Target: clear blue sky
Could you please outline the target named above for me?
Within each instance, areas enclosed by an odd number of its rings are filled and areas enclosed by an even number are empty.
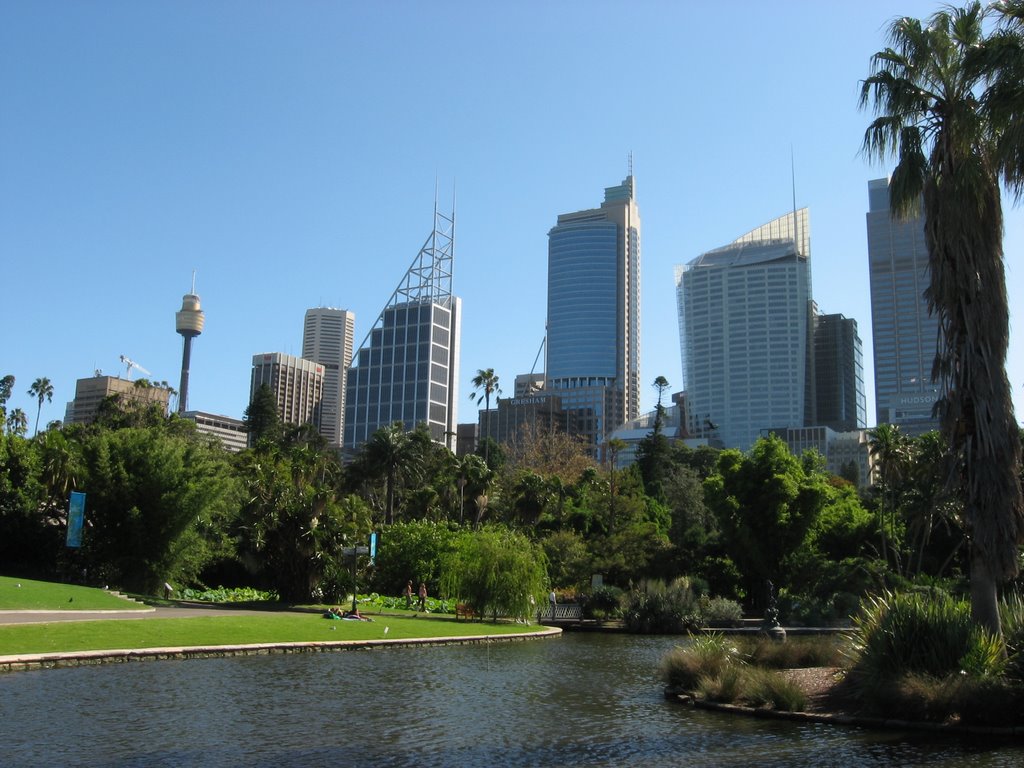
[[[642,379],[682,382],[672,268],[792,209],[791,156],[795,159],[796,203],[810,208],[814,297],[823,311],[857,319],[864,342],[869,415],[874,409],[865,224],[868,180],[889,172],[858,154],[868,115],[857,110],[858,87],[893,15],[926,16],[937,2],[777,3],[583,2],[39,2],[0,1],[0,250],[4,304],[0,372],[17,376],[13,406],[35,418],[36,402],[25,393],[35,377],[50,377],[56,394],[41,420],[61,419],[77,379],[101,371],[123,375],[122,353],[177,386],[182,344],[173,320],[195,269],[207,327],[193,345],[189,407],[240,417],[247,403],[251,356],[261,352],[300,353],[303,313],[308,306],[337,306],[355,311],[358,345],[430,232],[436,178],[444,204],[457,189],[455,291],[464,300],[459,421],[476,420],[468,382],[478,368],[494,367],[510,394],[515,374],[530,371],[544,332],[547,234],[558,214],[599,205],[605,187],[621,183],[632,151],[642,222]],[[1006,252],[1011,307],[1024,307],[1023,212],[1006,201]],[[1018,415],[1024,412],[1024,323],[1017,312],[1011,339],[1010,369]]]

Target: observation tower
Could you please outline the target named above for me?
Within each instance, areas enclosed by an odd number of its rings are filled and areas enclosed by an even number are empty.
[[[188,294],[184,295],[181,310],[176,313],[176,332],[183,336],[184,341],[181,374],[179,389],[178,414],[183,414],[187,409],[187,402],[191,348],[192,340],[202,333],[204,325],[204,314],[201,309],[199,296],[195,294],[195,276],[193,272],[192,291]]]

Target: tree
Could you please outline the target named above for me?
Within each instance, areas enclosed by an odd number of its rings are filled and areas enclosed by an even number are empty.
[[[499,615],[527,621],[534,614],[537,601],[541,599],[547,582],[547,575],[544,556],[539,547],[522,535],[499,527],[490,527],[475,531],[464,532],[457,540],[454,551],[445,559],[441,586],[444,596],[471,604],[479,616],[490,614],[495,620]]]
[[[1019,545],[1024,537],[1024,508],[1019,477],[1021,450],[1005,366],[1008,341],[1008,306],[1002,253],[1001,177],[1019,196],[1024,178],[1024,136],[1021,129],[1020,57],[1007,65],[1006,49],[1020,48],[1020,2],[1009,4],[1003,34],[987,36],[984,27],[986,13],[978,1],[961,8],[944,8],[924,22],[910,18],[896,19],[889,28],[889,47],[871,56],[871,74],[862,84],[860,106],[870,106],[876,116],[865,132],[863,148],[868,157],[897,160],[890,184],[890,200],[897,215],[915,210],[923,198],[926,243],[929,253],[929,284],[925,292],[930,312],[937,314],[940,332],[932,377],[941,384],[937,414],[954,463],[950,481],[962,495],[970,533],[970,589],[973,620],[995,634],[1000,632],[996,585],[1019,574]]]
[[[887,530],[891,528],[891,523],[886,520],[887,510],[891,521],[895,520],[897,509],[896,501],[899,494],[899,486],[908,468],[911,457],[909,441],[896,424],[881,424],[868,431],[868,440],[869,454],[877,466],[884,500],[879,504],[879,526],[881,541],[881,557],[887,562],[889,549],[887,538]]]
[[[416,474],[420,463],[418,454],[413,443],[401,422],[379,428],[363,446],[362,457],[366,467],[373,475],[384,478],[385,484],[385,522],[390,526],[394,521],[395,495],[399,482]]]
[[[275,440],[281,435],[281,429],[276,400],[272,391],[268,385],[263,384],[258,387],[244,413],[245,428],[249,435],[249,445],[256,445],[261,439]]]
[[[6,408],[6,404],[12,393],[15,382],[15,376],[7,374],[0,379],[0,421],[5,422],[7,417]]]
[[[723,451],[719,458],[718,471],[704,482],[708,507],[716,514],[730,555],[746,578],[750,594],[758,596],[766,579],[779,580],[784,560],[799,547],[821,512],[827,500],[828,488],[821,475],[806,475],[800,461],[790,453],[786,444],[777,436],[758,439],[747,456],[733,449]]]
[[[370,530],[370,510],[362,500],[354,496],[345,497],[340,490],[341,467],[331,453],[319,451],[309,445],[292,445],[280,449],[250,452],[242,458],[242,476],[247,497],[240,518],[240,533],[243,547],[258,557],[263,575],[271,581],[282,599],[291,602],[307,602],[322,595],[324,580],[333,572],[340,571],[336,559],[342,546],[349,540],[362,543]],[[340,598],[336,590],[329,597]]]
[[[670,387],[670,384],[664,376],[657,376],[652,385],[656,390],[658,394],[658,398],[656,406],[654,429],[654,435],[660,434],[663,425],[664,411],[662,404],[662,399],[664,391]]]
[[[238,485],[225,451],[191,434],[179,434],[166,426],[101,429],[90,434],[83,445],[81,489],[88,493],[87,516],[90,525],[83,538],[82,556],[91,576],[137,593],[159,594],[164,581],[194,583],[207,560],[214,554],[209,545],[227,527],[226,518],[238,510]],[[52,475],[48,481],[59,484],[64,480]]]
[[[486,421],[486,427],[485,439],[490,437],[490,398],[492,394],[501,394],[499,383],[499,378],[492,367],[487,369],[478,369],[477,374],[472,380],[472,385],[478,391],[470,394],[470,399],[478,404],[482,399],[485,405]],[[488,461],[488,453],[489,449],[485,442],[485,461]]]
[[[24,436],[27,431],[27,416],[21,408],[13,408],[6,419],[6,427],[9,434],[20,436]]]
[[[44,399],[48,402],[52,402],[53,387],[49,379],[45,377],[40,377],[33,382],[28,391],[29,395],[37,398],[37,416],[35,426],[34,434],[38,434],[38,427],[39,417]]]

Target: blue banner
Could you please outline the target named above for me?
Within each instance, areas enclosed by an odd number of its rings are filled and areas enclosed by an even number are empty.
[[[84,524],[85,502],[86,494],[81,492],[73,492],[70,493],[68,513],[68,522],[66,542],[66,546],[72,548],[81,547],[82,533]]]

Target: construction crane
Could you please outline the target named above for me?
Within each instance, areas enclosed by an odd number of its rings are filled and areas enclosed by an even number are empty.
[[[141,372],[148,375],[152,375],[152,373],[125,355],[121,354],[120,357],[120,361],[126,365],[126,374],[128,379],[131,379],[131,372],[133,368],[137,369]]]

